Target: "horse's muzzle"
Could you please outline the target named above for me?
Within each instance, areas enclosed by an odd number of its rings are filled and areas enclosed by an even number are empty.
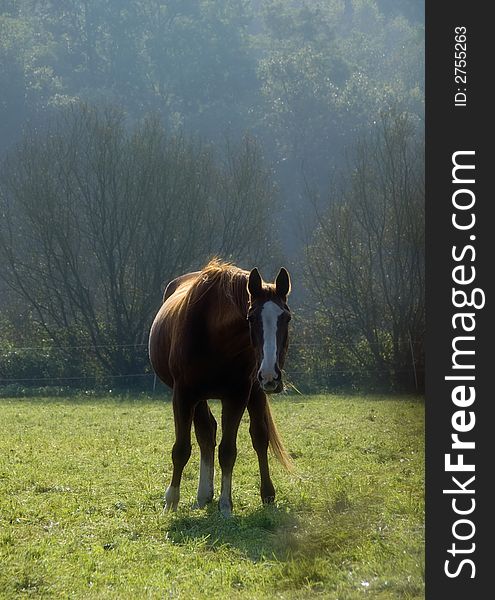
[[[263,384],[262,383],[262,388],[264,392],[268,394],[279,393],[283,390],[284,386],[281,378],[278,378],[280,379],[270,381]]]

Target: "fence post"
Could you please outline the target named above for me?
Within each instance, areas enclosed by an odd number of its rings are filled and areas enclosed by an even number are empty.
[[[415,384],[416,391],[418,391],[418,383],[416,367],[414,352],[414,350],[411,335],[409,329],[408,331],[408,335],[411,353],[414,376]]]

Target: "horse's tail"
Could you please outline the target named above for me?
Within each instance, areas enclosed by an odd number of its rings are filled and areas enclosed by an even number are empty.
[[[271,410],[267,398],[265,405],[265,413],[266,423],[268,428],[269,442],[270,447],[278,461],[282,464],[285,469],[289,471],[293,471],[293,463],[291,458],[284,446],[272,416]]]

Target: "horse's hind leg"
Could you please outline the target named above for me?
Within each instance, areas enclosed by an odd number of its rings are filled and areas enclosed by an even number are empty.
[[[208,503],[212,501],[214,492],[214,455],[216,443],[216,438],[217,424],[206,401],[202,401],[197,404],[194,413],[194,423],[195,433],[200,449],[201,454],[200,463],[200,472],[197,496],[197,507],[202,508]]]
[[[223,516],[230,516],[232,511],[233,506],[231,494],[232,480],[232,473],[237,453],[236,439],[239,426],[246,404],[246,398],[236,398],[231,400],[226,400],[222,402],[222,438],[219,448],[219,460],[222,472],[221,487],[221,492],[219,500],[219,510]]]
[[[173,472],[171,482],[165,494],[166,510],[176,510],[179,501],[180,493],[180,484],[183,470],[189,459],[191,452],[191,428],[194,410],[194,400],[186,393],[182,392],[176,387],[174,387],[173,398],[173,405],[176,439],[172,450]]]
[[[266,397],[264,392],[258,388],[253,388],[248,404],[248,410],[250,417],[250,433],[253,446],[257,454],[261,479],[260,494],[263,503],[270,503],[274,501],[275,495],[275,490],[270,476],[267,453],[269,438],[268,427],[266,421],[265,413]]]

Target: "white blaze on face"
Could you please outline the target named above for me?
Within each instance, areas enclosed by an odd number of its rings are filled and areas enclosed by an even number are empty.
[[[263,383],[267,383],[276,379],[277,375],[275,367],[277,360],[277,329],[278,317],[284,312],[275,302],[269,301],[264,304],[261,312],[263,332],[263,357],[259,372]]]

